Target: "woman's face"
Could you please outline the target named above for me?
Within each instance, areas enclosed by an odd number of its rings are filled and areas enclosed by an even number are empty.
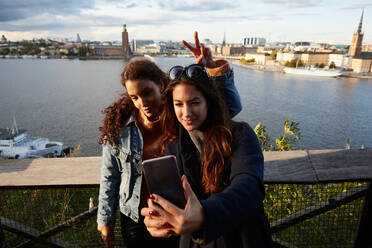
[[[138,110],[145,116],[149,119],[153,119],[157,118],[161,109],[161,90],[159,86],[151,80],[145,79],[141,79],[139,80],[126,80],[125,84],[127,91],[133,103]]]
[[[179,84],[174,87],[173,92],[173,104],[176,116],[178,120],[183,126],[186,130],[190,131],[198,129],[202,125],[206,119],[208,111],[207,101],[203,95],[195,86],[186,84]]]

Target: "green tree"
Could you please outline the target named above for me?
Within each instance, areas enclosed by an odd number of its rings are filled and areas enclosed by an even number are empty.
[[[274,58],[275,59],[277,55],[278,51],[277,49],[276,49],[272,51],[270,55],[270,57]]]
[[[77,54],[72,50],[74,49],[69,49],[67,55],[68,56],[76,56]]]
[[[266,131],[266,126],[262,125],[262,123],[260,122],[255,126],[254,130],[257,136],[261,147],[263,151],[272,151],[276,148],[274,146],[270,144],[270,139]]]
[[[78,51],[78,55],[82,57],[88,56],[89,52],[89,47],[86,45],[82,45],[84,46],[79,46]]]
[[[4,55],[4,56],[9,54],[10,51],[9,48],[3,48],[0,53],[2,54],[0,55]]]
[[[315,63],[314,67],[319,67],[319,63]]]
[[[333,61],[332,60],[329,66],[330,69],[332,69],[336,68],[335,62]]]
[[[283,134],[278,137],[275,141],[276,145],[276,150],[281,151],[286,151],[293,150],[293,146],[300,140],[300,132],[299,123],[298,123],[294,121],[285,120]]]
[[[324,62],[323,64],[322,62],[320,65],[319,63],[319,68],[324,68],[325,66]]]
[[[260,144],[263,151],[286,151],[293,150],[294,147],[300,139],[300,132],[299,123],[294,121],[285,120],[284,125],[283,133],[279,137],[275,139],[275,145],[271,144],[271,140],[267,134],[266,130],[266,126],[262,125],[262,123],[258,123],[255,127],[254,130],[258,138]]]
[[[302,61],[299,59],[293,59],[291,60],[286,62],[285,65],[287,67],[302,67],[304,65]]]

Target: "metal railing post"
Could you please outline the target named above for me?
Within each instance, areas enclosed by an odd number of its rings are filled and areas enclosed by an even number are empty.
[[[359,222],[358,231],[356,237],[355,243],[354,244],[354,248],[371,248],[372,246],[372,241],[371,237],[372,233],[372,181],[369,181],[369,184],[365,199],[363,206],[362,213]]]

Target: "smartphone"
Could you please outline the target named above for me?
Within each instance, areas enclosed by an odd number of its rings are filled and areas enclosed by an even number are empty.
[[[176,157],[173,155],[168,155],[162,157],[146,160],[142,162],[143,171],[147,186],[150,194],[154,193],[160,195],[180,208],[184,209],[186,202],[180,176],[178,169]]]

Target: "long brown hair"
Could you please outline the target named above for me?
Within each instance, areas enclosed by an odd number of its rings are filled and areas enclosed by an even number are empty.
[[[165,146],[178,138],[178,131],[179,123],[176,117],[173,105],[173,90],[176,85],[183,84],[193,85],[201,92],[207,101],[208,111],[207,116],[205,121],[199,129],[204,132],[204,139],[202,165],[202,185],[205,193],[213,193],[222,191],[224,187],[223,182],[223,174],[231,166],[232,146],[232,134],[229,127],[229,117],[226,106],[213,82],[207,76],[192,80],[183,76],[179,79],[171,82],[163,93],[164,110],[161,118],[164,132],[164,136],[162,142],[162,149],[165,150]]]
[[[101,133],[99,140],[99,144],[106,144],[106,142],[117,143],[116,140],[119,136],[124,124],[125,124],[136,109],[132,101],[127,93],[122,93],[118,99],[102,111],[104,115],[103,122],[103,126],[98,128]],[[150,80],[160,87],[161,91],[164,89],[167,83],[167,77],[165,73],[153,62],[147,59],[134,59],[127,64],[124,68],[121,74],[121,84],[125,87],[126,81],[131,80],[136,80],[145,79]]]

